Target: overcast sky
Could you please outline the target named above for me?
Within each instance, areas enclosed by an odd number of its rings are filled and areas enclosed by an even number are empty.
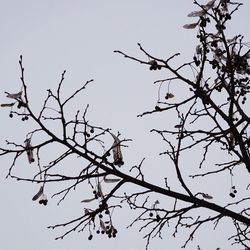
[[[1,33],[0,50],[0,103],[5,101],[4,91],[13,92],[19,91],[21,85],[20,81],[19,56],[23,55],[26,81],[34,108],[39,108],[48,88],[55,89],[59,81],[63,70],[67,70],[64,88],[65,94],[77,88],[90,79],[95,80],[72,108],[72,110],[85,107],[88,102],[90,104],[89,117],[94,124],[112,128],[116,134],[119,130],[124,137],[134,139],[130,149],[127,153],[130,162],[136,164],[146,155],[152,154],[152,158],[148,165],[162,162],[156,156],[163,148],[158,138],[147,133],[161,120],[135,118],[140,113],[153,108],[157,99],[157,89],[152,82],[165,76],[164,72],[151,72],[147,68],[128,60],[112,52],[117,49],[145,59],[138,49],[137,43],[140,42],[146,50],[158,57],[166,58],[176,52],[181,52],[180,62],[184,62],[192,58],[196,44],[196,32],[182,29],[183,24],[192,22],[186,15],[195,8],[190,0],[167,1],[163,0],[108,0],[104,1],[90,0],[45,0],[41,1],[29,0],[0,0],[0,29]],[[128,209],[117,215],[119,233],[116,239],[109,240],[105,237],[96,237],[89,243],[87,233],[70,235],[62,241],[53,240],[61,231],[52,231],[45,228],[49,225],[65,221],[79,215],[84,206],[79,203],[79,194],[57,208],[56,201],[49,201],[48,207],[43,207],[31,200],[38,187],[25,183],[21,183],[5,178],[10,162],[10,158],[1,158],[0,185],[1,206],[0,223],[0,240],[1,250],[63,250],[98,249],[103,248],[112,250],[119,249],[144,249],[145,242],[135,228],[127,230],[126,226],[131,222],[125,218],[132,218]],[[17,137],[21,142],[29,128],[8,118],[8,110],[0,110],[1,124],[0,142],[2,147],[5,139],[15,140]],[[249,1],[245,0],[245,4],[236,15],[227,32],[233,36],[239,33],[245,34],[246,41],[250,39],[250,32],[248,28],[250,5]],[[151,249],[179,249],[181,237],[174,241],[167,237],[162,240],[153,240]],[[225,245],[218,236],[212,243],[211,239],[203,249],[211,250],[218,246]],[[30,166],[26,166],[24,162],[18,166],[18,171],[29,171]],[[186,249],[194,249],[198,242],[190,244]],[[147,169],[148,174],[156,171]],[[201,235],[202,240],[207,237]]]

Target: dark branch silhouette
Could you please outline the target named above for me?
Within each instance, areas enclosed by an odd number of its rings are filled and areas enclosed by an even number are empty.
[[[88,185],[91,190],[85,200],[81,196],[79,202],[86,204],[84,213],[72,220],[48,227],[52,229],[65,226],[65,232],[55,239],[62,239],[71,232],[89,230],[89,241],[96,234],[104,234],[111,238],[117,235],[117,221],[113,221],[113,211],[126,205],[140,213],[128,227],[138,223],[148,246],[151,239],[157,236],[162,237],[163,228],[171,224],[174,237],[182,227],[189,231],[189,237],[183,241],[184,248],[195,236],[198,229],[212,222],[215,229],[219,223],[224,223],[223,217],[236,228],[230,238],[232,243],[250,249],[250,197],[239,193],[233,184],[233,180],[239,168],[249,176],[250,168],[249,145],[250,147],[249,128],[250,119],[247,109],[247,99],[250,89],[250,64],[249,66],[250,50],[242,35],[226,38],[225,30],[234,13],[242,4],[224,0],[217,1],[211,0],[205,5],[194,2],[198,9],[187,16],[198,19],[193,23],[184,25],[183,28],[197,31],[198,44],[192,61],[176,66],[172,66],[181,55],[177,53],[165,59],[155,57],[139,44],[139,49],[142,53],[142,60],[121,51],[114,51],[126,58],[147,67],[151,70],[166,70],[168,78],[154,81],[154,85],[159,85],[157,103],[151,110],[147,110],[137,116],[142,117],[156,113],[160,115],[166,112],[173,111],[180,122],[164,129],[153,128],[151,132],[157,134],[166,145],[166,150],[159,154],[168,156],[176,173],[176,181],[182,188],[182,192],[178,192],[168,184],[167,177],[162,177],[165,182],[165,187],[148,182],[143,170],[145,158],[137,166],[131,166],[129,171],[122,153],[124,148],[128,146],[131,140],[125,138],[119,133],[110,128],[104,128],[89,121],[87,117],[89,103],[84,110],[76,110],[69,120],[66,111],[67,105],[91,84],[93,80],[89,80],[65,99],[62,87],[67,71],[63,72],[56,91],[47,90],[47,95],[39,112],[34,112],[30,102],[28,87],[25,81],[24,69],[22,55],[19,62],[21,71],[21,89],[15,93],[6,93],[11,102],[0,105],[10,109],[10,119],[32,120],[35,126],[25,137],[23,143],[6,141],[6,147],[0,148],[0,156],[9,155],[13,158],[7,177],[39,184],[39,188],[32,199],[46,206],[50,199],[44,192],[44,187],[53,181],[64,186],[50,198],[59,197],[58,205],[67,197],[69,193],[75,191],[77,186]],[[195,191],[190,184],[202,178],[202,183],[206,183],[206,177],[227,173],[231,176],[231,189],[229,194],[233,202],[229,203],[223,201],[219,204],[214,203],[212,194]],[[29,164],[37,165],[37,173],[33,176],[22,177],[15,174],[15,167],[19,159],[25,153]],[[201,161],[197,160],[197,173],[183,174],[183,156],[196,154],[198,147],[201,151]],[[82,168],[70,176],[64,172],[62,167],[66,159],[75,160],[81,159]],[[46,156],[43,152],[52,145],[61,145],[64,150],[60,155],[54,155],[53,160],[46,162]],[[185,92],[186,97],[179,101],[174,101],[176,93],[170,91],[170,85],[174,82],[180,84]],[[209,152],[213,150],[222,157],[209,169],[206,164],[212,156]],[[121,193],[121,189],[128,186],[137,186],[137,192]],[[167,91],[162,99],[162,86],[167,86]],[[150,198],[157,193],[161,198],[155,201]],[[55,123],[56,133],[47,123]],[[169,201],[169,206],[163,206],[165,200]],[[187,71],[192,72],[193,77],[189,78]],[[33,145],[34,138],[41,141]],[[249,185],[240,189],[249,190]],[[107,185],[111,189],[105,193]],[[207,212],[200,214],[201,208]]]

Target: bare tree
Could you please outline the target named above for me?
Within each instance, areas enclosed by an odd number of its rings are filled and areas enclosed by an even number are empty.
[[[136,211],[136,215],[129,227],[138,223],[146,239],[146,247],[148,247],[150,239],[157,236],[161,237],[165,227],[171,227],[174,237],[180,228],[186,228],[190,236],[183,241],[183,248],[193,239],[197,230],[209,224],[213,224],[215,230],[219,223],[231,223],[235,229],[230,238],[233,244],[238,244],[246,249],[250,248],[250,231],[249,182],[236,189],[233,183],[239,172],[250,175],[250,161],[249,152],[250,140],[248,131],[250,120],[247,108],[247,97],[250,89],[249,70],[250,50],[242,35],[227,37],[225,31],[233,15],[242,4],[224,0],[212,0],[204,5],[194,2],[198,10],[192,12],[187,16],[196,18],[194,23],[184,25],[185,29],[196,30],[198,43],[192,61],[175,66],[179,53],[172,55],[165,59],[154,57],[139,44],[139,48],[142,53],[142,60],[121,51],[114,51],[126,58],[144,65],[151,70],[165,70],[168,77],[154,82],[157,87],[158,100],[154,108],[142,113],[139,117],[149,116],[155,113],[162,115],[167,112],[173,112],[178,120],[178,124],[166,124],[165,130],[153,128],[152,132],[160,136],[167,148],[159,154],[168,156],[176,173],[175,183],[180,185],[182,191],[178,192],[169,183],[169,176],[163,177],[164,185],[147,181],[143,169],[145,159],[135,166],[127,166],[123,154],[124,147],[129,145],[129,139],[124,139],[120,133],[115,133],[112,129],[96,125],[87,119],[88,104],[84,110],[76,110],[69,120],[66,106],[94,80],[90,80],[66,98],[62,90],[65,75],[64,71],[56,91],[48,90],[46,98],[39,112],[35,112],[30,104],[28,87],[25,81],[22,55],[19,62],[21,71],[21,91],[14,93],[5,92],[12,101],[0,105],[10,109],[10,118],[32,121],[31,129],[22,142],[7,142],[7,146],[1,148],[0,156],[9,155],[13,158],[7,177],[39,184],[39,189],[32,199],[44,205],[48,203],[44,188],[55,182],[61,189],[52,197],[59,197],[59,203],[68,197],[68,194],[81,185],[89,187],[89,197],[80,201],[86,205],[84,213],[75,219],[48,227],[52,229],[65,226],[65,232],[56,239],[62,239],[67,235],[75,231],[89,230],[89,241],[97,234],[105,234],[108,238],[116,237],[117,231],[112,215],[114,211],[127,205]],[[225,179],[230,179],[231,185],[228,195],[231,200],[226,199],[217,204],[213,202],[214,197],[208,192],[196,192],[192,183],[208,183],[209,176],[223,175]],[[23,154],[27,155],[28,163],[36,166],[37,170],[34,176],[23,177],[15,175],[15,166]],[[64,172],[63,164],[68,160],[81,161],[81,167],[73,170],[74,174],[69,175]],[[191,155],[196,155],[196,173],[188,173],[183,170]],[[51,160],[47,162],[46,150],[52,146],[59,147],[63,150]],[[176,101],[176,93],[171,91],[173,84],[180,86],[185,94],[183,99]],[[123,193],[121,188],[129,186],[136,186],[138,191]],[[157,193],[160,198],[156,200],[150,198]],[[211,158],[220,155],[211,164]],[[187,72],[193,72],[190,78]]]

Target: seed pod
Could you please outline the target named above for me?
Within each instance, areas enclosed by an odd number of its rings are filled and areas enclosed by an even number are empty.
[[[3,107],[11,107],[16,103],[8,103],[4,104],[1,104],[0,106]]]
[[[33,153],[33,151],[31,142],[31,138],[27,138],[24,142],[25,142],[25,148],[27,153],[28,161],[31,165],[32,162],[34,162]]]
[[[40,196],[41,198],[41,196],[43,193],[43,186],[41,186],[38,192],[33,196],[32,200],[34,201],[38,199]]]
[[[193,29],[197,27],[195,26],[197,26],[199,22],[194,23],[188,24],[183,25],[183,28],[188,29]]]
[[[194,11],[188,14],[188,17],[199,17],[203,16],[206,12],[205,10],[202,10],[198,11]]]
[[[21,100],[22,92],[21,90],[20,92],[11,94],[12,93],[4,92],[8,95],[6,97],[17,100]]]
[[[111,133],[112,136],[114,140],[112,147],[114,162],[114,164],[119,166],[120,167],[124,164],[120,145],[121,143],[117,136],[116,136]]]

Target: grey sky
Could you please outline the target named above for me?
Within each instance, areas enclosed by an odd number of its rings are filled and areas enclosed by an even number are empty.
[[[5,101],[4,91],[15,92],[20,89],[20,71],[18,63],[19,55],[23,55],[26,81],[34,108],[39,109],[48,88],[55,89],[63,71],[67,70],[64,88],[65,93],[71,92],[90,78],[95,80],[77,102],[72,105],[72,111],[85,106],[90,102],[89,118],[94,124],[112,128],[114,132],[120,131],[124,137],[135,139],[125,154],[131,165],[139,162],[145,155],[149,156],[146,172],[152,175],[164,160],[157,157],[157,153],[163,150],[163,145],[159,138],[148,133],[151,128],[159,124],[162,118],[157,117],[138,119],[136,115],[153,107],[157,99],[157,89],[152,82],[165,76],[164,72],[153,72],[112,52],[117,49],[144,58],[138,49],[137,42],[141,43],[145,49],[154,55],[165,58],[176,52],[181,52],[180,63],[192,58],[196,43],[195,38],[196,32],[182,29],[183,25],[193,21],[186,15],[195,8],[190,0],[167,1],[163,0],[110,0],[106,1],[74,0],[45,0],[41,1],[27,0],[1,0],[0,17],[1,40],[0,45],[0,103]],[[11,162],[9,158],[1,158],[0,185],[1,208],[0,221],[0,241],[1,249],[8,250],[62,250],[99,249],[103,248],[111,250],[120,249],[144,249],[145,242],[135,228],[125,230],[130,221],[125,218],[131,218],[131,212],[125,209],[116,215],[118,221],[117,225],[119,233],[116,239],[109,240],[105,237],[96,237],[91,242],[87,240],[88,233],[71,234],[62,241],[52,240],[62,232],[45,229],[48,225],[65,221],[80,214],[84,206],[79,203],[79,192],[60,206],[56,207],[56,200],[49,201],[48,207],[42,207],[30,200],[38,188],[28,183],[18,183],[10,179],[4,180]],[[15,120],[8,119],[8,110],[0,110],[1,124],[0,142],[2,146],[5,139],[22,141],[29,129],[24,124],[16,125]],[[250,32],[248,28],[250,4],[247,0],[236,16],[227,32],[233,35],[243,33],[248,41],[250,37]],[[181,237],[177,237],[176,243],[166,236],[163,240],[152,240],[151,249],[179,249]],[[212,249],[225,243],[220,241],[220,237],[213,236],[204,250]],[[19,173],[33,171],[24,159],[17,167]],[[187,249],[194,249],[198,242],[190,244]],[[198,234],[203,239],[208,236]],[[152,165],[159,165],[152,170]],[[83,192],[83,199],[87,195]],[[220,231],[227,231],[221,227]]]

